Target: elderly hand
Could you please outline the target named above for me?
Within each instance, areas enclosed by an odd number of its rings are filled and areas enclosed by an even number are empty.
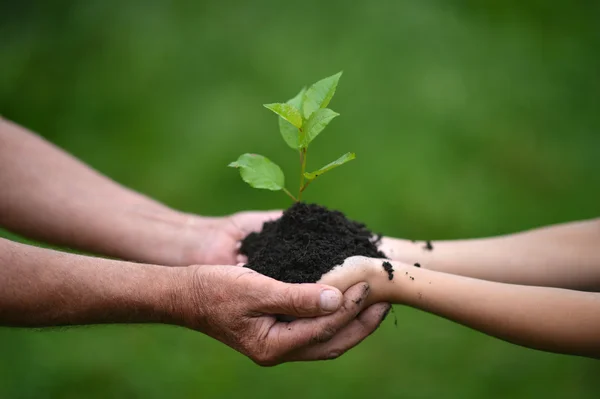
[[[247,356],[259,365],[272,366],[283,362],[333,359],[355,346],[374,331],[389,311],[390,305],[385,302],[366,307],[365,302],[369,292],[369,284],[360,282],[349,287],[343,296],[338,289],[321,284],[290,284],[277,281],[248,269],[234,266],[193,266],[186,268],[190,275],[181,283],[187,290],[179,306],[183,316],[183,325],[202,332],[224,343]],[[278,321],[275,315],[290,315],[298,318],[289,322]]]
[[[194,215],[186,215],[187,219],[177,235],[173,236],[173,248],[180,248],[172,254],[178,258],[168,263],[178,265],[190,265],[194,264],[211,265],[235,265],[246,261],[245,257],[239,254],[240,243],[249,233],[261,230],[264,222],[278,219],[281,215],[282,211],[248,211],[222,217],[206,217]]]

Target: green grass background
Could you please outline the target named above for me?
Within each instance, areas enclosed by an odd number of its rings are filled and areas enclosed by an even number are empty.
[[[333,172],[307,191],[307,200],[341,210],[384,234],[419,239],[445,239],[491,235],[600,215],[600,7],[596,1],[361,1],[195,1],[22,1],[0,1],[0,114],[33,129],[117,181],[182,210],[217,216],[245,209],[268,209],[288,206],[285,195],[250,189],[226,164],[244,152],[264,153],[288,172],[289,186],[296,187],[297,158],[279,137],[276,118],[260,104],[289,99],[302,86],[341,70],[345,72],[331,107],[342,114],[313,144],[308,162],[312,170],[348,151],[356,151],[357,160]],[[192,331],[162,326],[107,326],[39,331],[0,329],[0,398],[233,398],[355,398],[600,398],[599,365],[591,360],[536,352],[513,346],[428,314],[397,306],[398,328],[389,320],[366,342],[336,361],[261,368],[223,345]]]

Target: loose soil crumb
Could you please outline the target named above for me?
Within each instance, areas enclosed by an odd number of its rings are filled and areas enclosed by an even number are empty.
[[[415,267],[419,267],[420,268],[421,267],[420,263],[415,263],[414,265]]]
[[[429,241],[426,241],[426,245],[423,247],[425,250],[432,251],[433,249],[433,247],[431,241],[427,240]]]
[[[346,258],[357,255],[375,258],[386,258],[385,254],[377,249],[381,236],[374,235],[364,224],[347,219],[344,214],[315,204],[295,203],[278,220],[264,223],[262,231],[258,233],[252,233],[243,240],[240,252],[248,257],[248,262],[245,266],[258,272],[281,281],[293,283],[315,282],[334,267],[343,263]]]
[[[393,267],[390,262],[384,261],[382,264],[383,267],[386,272],[387,272],[389,281],[390,280],[392,280],[394,276],[394,271]]]

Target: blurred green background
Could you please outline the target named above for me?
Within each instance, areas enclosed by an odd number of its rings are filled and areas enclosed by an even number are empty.
[[[297,158],[280,138],[275,117],[260,104],[289,99],[302,86],[344,69],[344,75],[331,107],[342,114],[313,144],[308,164],[314,169],[348,151],[356,151],[358,160],[332,173],[307,191],[307,200],[338,209],[388,235],[425,239],[485,236],[600,215],[600,7],[596,1],[367,1],[363,2],[306,0],[298,2],[236,1],[0,1],[0,114],[36,131],[114,179],[178,209],[217,216],[241,210],[288,207],[285,195],[250,189],[226,164],[244,152],[258,152],[281,164],[294,187]],[[190,397],[323,398],[341,397],[424,398],[600,398],[599,364],[591,360],[542,353],[513,346],[427,314],[397,306],[398,328],[389,320],[367,341],[337,361],[262,368],[222,345],[192,331],[161,326],[112,326],[39,331],[0,329],[0,398],[186,398]]]

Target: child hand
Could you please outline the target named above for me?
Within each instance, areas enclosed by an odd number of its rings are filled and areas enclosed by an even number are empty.
[[[365,282],[369,283],[370,288],[370,293],[366,300],[368,305],[380,302],[389,302],[395,297],[394,292],[398,287],[397,282],[401,274],[405,274],[408,266],[399,262],[391,262],[386,259],[379,259],[360,256],[355,256],[346,259],[343,264],[336,267],[322,276],[318,283],[333,286],[337,288],[342,292],[359,282]]]

